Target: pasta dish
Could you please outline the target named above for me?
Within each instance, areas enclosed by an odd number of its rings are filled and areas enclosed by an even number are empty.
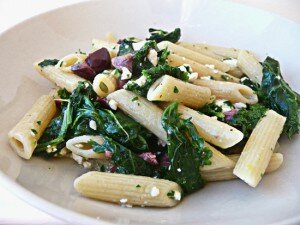
[[[104,40],[96,39],[92,40],[92,50],[89,54],[79,50],[60,59],[44,59],[33,64],[40,75],[52,82],[55,86],[49,93],[40,97],[32,107],[8,134],[10,145],[19,156],[28,160],[33,156],[42,157],[46,159],[70,157],[83,167],[83,174],[74,180],[74,189],[84,196],[129,207],[135,206],[172,207],[176,205],[187,195],[204,187],[206,183],[239,178],[252,187],[256,187],[265,175],[278,169],[283,161],[283,154],[279,152],[278,138],[285,136],[290,139],[299,132],[299,123],[298,114],[300,102],[300,95],[292,90],[281,74],[279,62],[269,56],[261,62],[254,53],[247,50],[180,41],[181,31],[178,27],[171,32],[150,28],[149,37],[145,39],[130,37],[118,40],[109,32]]]

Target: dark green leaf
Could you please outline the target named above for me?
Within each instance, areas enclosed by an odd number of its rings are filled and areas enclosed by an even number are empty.
[[[44,60],[38,64],[41,68],[48,66],[54,66],[60,61],[57,59],[46,59]]]
[[[169,41],[175,43],[179,40],[181,36],[181,32],[180,28],[176,28],[174,31],[170,32],[164,31],[160,29],[158,29],[150,28],[149,31],[151,35],[148,39],[149,40],[154,40],[158,43],[162,41]]]

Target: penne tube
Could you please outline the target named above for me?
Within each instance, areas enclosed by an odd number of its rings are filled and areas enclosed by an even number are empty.
[[[63,71],[63,72],[72,73],[73,75],[73,70],[72,72],[71,67],[75,64],[79,64],[83,62],[87,57],[87,55],[85,54],[71,54],[64,57],[60,60],[59,61],[55,66],[57,68]]]
[[[198,48],[195,44],[186,42],[179,42],[177,43],[178,45],[191,50],[207,56],[218,60],[222,61],[224,57],[221,56],[216,54],[215,53],[204,48]]]
[[[226,72],[230,70],[230,66],[220,61],[215,59],[199,53],[183,47],[175,44],[168,41],[163,41],[159,43],[158,42],[158,47],[160,50],[163,49],[168,48],[172,54],[176,54],[187,58],[204,65],[207,64],[216,66],[215,67],[215,68],[223,72]]]
[[[218,81],[196,79],[198,80],[193,81],[193,84],[198,85],[202,87],[206,87],[210,88],[212,95],[215,95],[217,99],[226,99],[233,103],[241,102],[244,103],[251,104],[255,104],[258,102],[258,98],[254,91],[252,89],[245,85],[235,83]]]
[[[182,47],[187,47],[187,45],[192,45],[192,46],[195,52],[196,50],[200,52],[204,50],[220,56],[224,58],[237,58],[240,51],[240,49],[234,48],[230,48],[217,46],[205,44],[195,43],[180,42],[179,45],[184,46]]]
[[[218,181],[229,180],[239,178],[233,174],[233,167],[230,168],[214,169],[209,170],[209,166],[205,166],[206,170],[201,169],[201,176],[207,181]],[[265,173],[269,173],[279,169],[283,162],[283,155],[280,153],[273,153],[271,157],[271,159],[266,169]],[[236,162],[238,160],[239,156],[240,155],[228,155],[228,156],[231,160]]]
[[[234,169],[233,173],[252,187],[256,187],[262,178],[263,174],[264,174],[273,153],[274,148],[281,133],[286,120],[286,118],[272,110],[268,110],[265,115],[258,123],[252,132],[246,144],[236,165]]]
[[[252,54],[247,51],[241,50],[238,55],[238,60],[237,64],[238,66],[242,71],[242,72],[248,76],[250,80],[256,83],[261,84],[262,79],[263,75],[262,70],[263,69],[262,66],[256,58]]]
[[[30,159],[37,145],[37,142],[48,125],[50,123],[56,112],[56,106],[52,95],[43,95],[38,99],[32,107],[25,115],[15,127],[10,131],[8,135],[10,144],[16,153],[21,157],[25,159]]]
[[[93,89],[97,94],[97,95],[101,97],[105,97],[109,94],[113,92],[117,89],[117,82],[116,77],[110,74],[102,73],[96,76],[93,81]]]
[[[176,183],[171,181],[141,176],[129,175],[113,173],[95,172],[89,172],[77,178],[74,182],[74,188],[82,195],[87,197],[109,202],[122,204],[129,206],[136,205],[141,206],[164,207],[172,207],[176,205],[180,202],[182,193],[180,186]]]
[[[164,101],[168,102],[173,101],[177,101],[183,104],[192,108],[198,108],[203,106],[207,103],[211,101],[211,92],[209,88],[197,86],[180,80],[175,78],[168,75],[164,75],[153,83],[149,89],[147,95],[147,99],[150,101]]]
[[[86,81],[85,79],[78,76],[77,75],[66,72],[65,72],[54,66],[47,66],[43,67],[43,68],[38,65],[38,63],[35,63],[34,66],[37,71],[44,77],[54,83],[59,87],[61,88],[65,88],[68,92],[72,92],[77,86],[79,81]]]
[[[73,153],[82,157],[87,158],[92,158],[103,159],[105,158],[104,153],[98,153],[94,152],[92,148],[88,143],[91,139],[92,140],[96,142],[101,145],[102,145],[104,141],[102,137],[101,136],[87,135],[82,135],[84,136],[79,136],[68,140],[66,143],[66,147]]]
[[[232,68],[231,70],[227,72],[228,74],[237,78],[241,78],[244,74],[241,70],[241,68],[240,70],[237,66],[236,68]]]
[[[109,51],[111,58],[113,58],[117,56],[118,54],[119,48],[119,44],[114,43],[101,40],[97,39],[93,39],[92,41],[92,45],[94,50],[97,50],[101,48],[105,48]]]
[[[139,123],[145,127],[157,136],[157,137],[166,142],[167,140],[167,136],[161,124],[161,119],[163,111],[157,106],[153,103],[142,97],[138,96],[132,92],[128,91],[124,89],[120,89],[108,95],[107,98],[109,100],[114,100],[117,104],[118,108],[119,108]]]
[[[239,79],[231,75],[215,69],[213,69],[207,66],[201,64],[185,57],[174,54],[170,54],[168,57],[168,61],[170,66],[177,67],[182,66],[180,65],[186,64],[190,65],[193,71],[198,73],[199,77],[207,76],[211,76],[212,77],[216,80],[227,81],[239,83]]]
[[[206,142],[205,141],[204,146],[208,148],[212,151],[213,154],[211,158],[210,157],[211,165],[206,165],[200,168],[201,171],[208,171],[220,169],[229,168],[233,168],[235,164],[235,162],[212,146]]]
[[[107,34],[106,32],[105,38],[107,42],[117,44],[118,40],[112,32],[108,32]]]
[[[231,147],[238,143],[242,140],[244,136],[242,132],[233,127],[232,127],[225,123],[221,122],[206,115],[200,113],[196,111],[179,104],[178,111],[185,120],[191,118],[191,121],[195,126],[200,136],[206,141],[224,149]]]

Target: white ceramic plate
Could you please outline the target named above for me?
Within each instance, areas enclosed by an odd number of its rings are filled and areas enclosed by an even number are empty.
[[[57,160],[47,161],[37,158],[27,161],[18,158],[13,152],[8,144],[7,133],[31,106],[38,97],[49,90],[51,86],[49,82],[38,76],[31,66],[33,62],[42,58],[53,57],[59,58],[78,49],[89,50],[91,46],[91,39],[95,37],[103,37],[107,31],[111,31],[120,37],[129,36],[146,37],[148,27],[170,29],[177,27],[182,28],[182,40],[209,43],[250,49],[257,52],[263,57],[268,54],[280,60],[285,78],[296,91],[300,89],[299,65],[300,39],[300,25],[265,12],[223,1],[169,1],[150,0],[144,1],[116,1],[102,0],[69,6],[37,16],[14,27],[0,36],[0,68],[1,72],[0,93],[0,183],[24,200],[46,212],[74,224],[109,224],[113,223],[126,224],[233,224],[293,224],[300,223],[300,183],[299,179],[300,141],[298,135],[291,141],[281,140],[282,149],[285,158],[283,167],[277,172],[266,176],[255,190],[238,180],[208,184],[204,189],[185,198],[178,207],[171,209],[122,208],[117,206],[80,197],[74,190],[72,186],[74,178],[85,172],[70,160]]]

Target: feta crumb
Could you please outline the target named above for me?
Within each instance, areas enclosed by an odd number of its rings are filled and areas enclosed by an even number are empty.
[[[132,43],[132,46],[135,51],[137,51],[141,49],[145,44],[147,41],[144,40],[136,43]]]
[[[131,78],[132,77],[132,73],[127,69],[129,68],[123,67],[122,66],[122,71],[121,78],[119,79],[124,80],[126,80]]]
[[[213,73],[218,73],[219,71],[220,70],[214,69],[213,68]]]
[[[167,143],[164,141],[160,139],[158,139],[158,143],[156,144],[163,146],[161,147],[165,147]]]
[[[174,195],[174,199],[178,201],[182,200],[181,199],[181,193],[179,191],[175,191]]]
[[[204,66],[211,69],[215,69],[215,65],[211,64],[205,64]]]
[[[59,155],[63,156],[67,155],[68,151],[66,148],[63,148],[59,153]]]
[[[141,77],[134,81],[135,83],[141,87],[144,86],[147,80],[145,76],[143,74]]]
[[[213,80],[211,78],[213,77],[210,76],[204,76],[199,78],[202,80]]]
[[[91,167],[91,163],[87,161],[84,161],[86,162],[82,162],[84,163],[82,164],[84,168],[90,169]]]
[[[181,172],[181,169],[179,168],[176,170],[179,172]]]
[[[120,198],[120,203],[124,204],[125,203],[128,201],[127,198],[122,198],[121,200]]]
[[[34,137],[35,137],[35,133],[32,131],[30,131],[30,134]]]
[[[97,125],[95,121],[94,120],[90,120],[89,123],[89,127],[94,130],[97,130]]]
[[[196,80],[198,77],[198,73],[196,72],[192,72],[194,73],[189,73],[188,76],[189,77],[188,80],[189,81],[191,82]]]
[[[72,156],[71,156],[77,163],[81,165],[83,162],[83,157],[80,156],[73,153],[72,152]]]
[[[113,110],[117,110],[118,104],[115,100],[111,99],[108,104],[109,104],[110,108]]]
[[[229,60],[224,60],[223,62],[228,65],[232,68],[238,67],[237,66],[237,59],[227,59]]]
[[[232,107],[224,102],[228,101],[224,99],[219,99],[215,101],[215,104],[220,107],[222,108],[222,112],[227,112],[233,109],[232,108]]]
[[[249,78],[248,77],[244,77],[239,80],[242,82],[246,81],[244,80],[249,80]]]
[[[235,102],[234,107],[238,109],[247,108],[247,105],[241,102],[237,103],[236,104]]]
[[[157,53],[154,49],[150,49],[150,50],[147,56],[148,60],[154,65],[152,66],[156,66],[158,64],[158,60]]]
[[[154,186],[154,188],[153,186],[150,192],[150,194],[153,198],[154,197],[158,196],[160,192],[158,188]]]

